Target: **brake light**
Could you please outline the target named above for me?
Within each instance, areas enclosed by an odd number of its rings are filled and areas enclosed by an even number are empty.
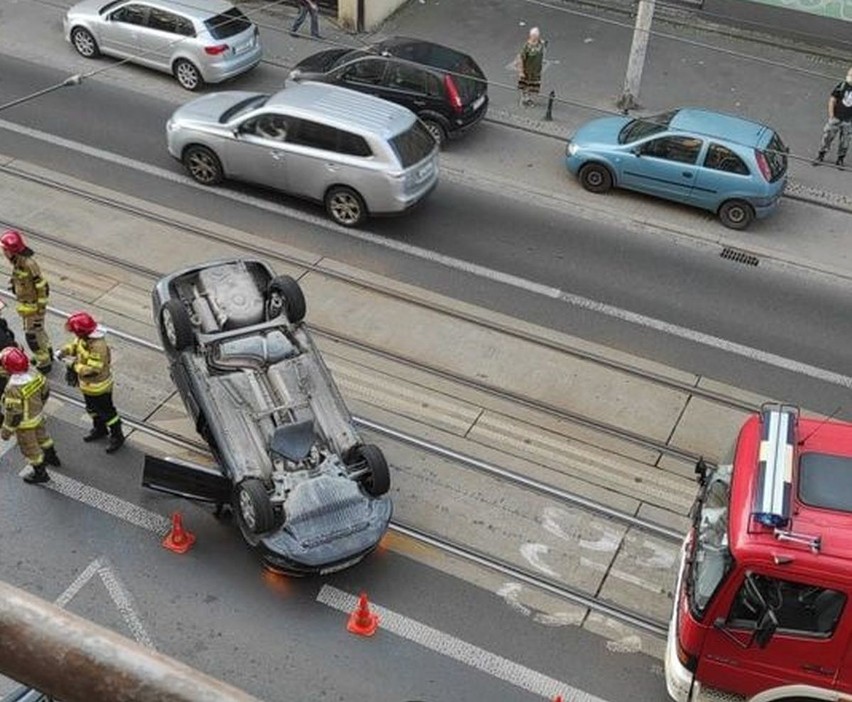
[[[229,48],[228,44],[218,44],[220,45],[208,46],[204,47],[205,53],[209,55],[219,55],[227,51]]]
[[[755,150],[755,158],[762,175],[767,182],[771,182],[771,171],[768,162],[764,153],[759,150]]]
[[[456,113],[461,113],[463,109],[463,104],[459,93],[454,81],[450,75],[445,75],[444,82],[451,106]]]

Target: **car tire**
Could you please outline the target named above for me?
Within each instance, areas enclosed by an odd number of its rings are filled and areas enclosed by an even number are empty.
[[[160,330],[162,339],[165,345],[177,353],[194,346],[195,336],[190,316],[183,303],[176,299],[168,299],[160,310]]]
[[[445,129],[441,123],[432,119],[424,118],[426,119],[422,119],[423,124],[427,130],[433,137],[440,148],[442,148],[447,138],[447,134]]]
[[[256,478],[247,478],[235,487],[234,496],[234,509],[240,522],[241,527],[250,535],[257,535],[265,533],[275,527],[275,512],[267,491],[260,479]]]
[[[93,35],[86,29],[82,27],[76,27],[71,30],[70,35],[71,43],[79,54],[85,58],[98,58],[101,54],[97,42]]]
[[[220,160],[212,150],[206,147],[198,145],[188,146],[183,153],[183,164],[194,180],[203,185],[212,186],[221,183],[224,178],[224,172]]]
[[[178,82],[184,89],[194,92],[199,90],[204,87],[204,80],[198,68],[192,63],[185,59],[178,59],[173,66],[173,74]]]
[[[365,463],[366,471],[360,479],[361,484],[369,495],[377,498],[387,493],[390,487],[390,477],[389,468],[385,456],[378,446],[371,444],[361,444],[354,447],[349,454],[350,461],[354,463]]]
[[[367,219],[367,210],[363,199],[358,192],[348,186],[333,186],[327,192],[325,198],[325,207],[330,218],[339,225],[349,228],[359,226]]]
[[[579,179],[583,188],[590,192],[599,194],[605,193],[611,189],[613,185],[613,178],[611,173],[607,167],[598,163],[587,163],[579,170]]]
[[[753,207],[748,203],[742,200],[730,200],[723,203],[719,209],[718,214],[720,220],[724,226],[736,230],[743,230],[749,227],[755,217],[755,213]]]
[[[306,312],[306,302],[303,291],[296,280],[289,276],[283,275],[272,279],[269,284],[267,294],[269,301],[267,307],[268,317],[274,318],[283,311],[291,324],[298,324],[304,319]],[[280,302],[276,300],[273,304],[273,296],[280,298]]]

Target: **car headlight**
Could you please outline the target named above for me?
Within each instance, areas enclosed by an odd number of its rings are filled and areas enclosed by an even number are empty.
[[[566,155],[573,156],[577,153],[578,149],[577,145],[573,141],[569,141],[566,147]]]

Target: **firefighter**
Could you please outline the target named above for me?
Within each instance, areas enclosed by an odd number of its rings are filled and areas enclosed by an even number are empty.
[[[112,399],[113,380],[111,370],[111,351],[105,339],[105,331],[87,312],[76,312],[68,317],[65,329],[76,337],[57,352],[57,357],[66,361],[66,382],[70,385],[79,387],[84,397],[87,412],[92,419],[93,426],[83,438],[84,442],[91,442],[110,435],[105,451],[111,454],[118,450],[125,441],[121,421]]]
[[[7,230],[0,238],[0,244],[6,257],[13,266],[10,287],[16,297],[17,311],[21,317],[26,342],[33,354],[33,359],[38,370],[43,373],[50,373],[53,354],[47,334],[44,328],[45,316],[49,293],[49,286],[34,258],[34,253],[26,244],[21,233],[15,230]]]
[[[49,395],[49,387],[44,376],[35,369],[30,367],[30,362],[23,350],[17,347],[8,347],[0,351],[0,364],[9,377],[2,399],[4,419],[0,432],[0,438],[7,440],[15,433],[19,449],[34,470],[23,478],[26,483],[42,483],[50,480],[45,465],[61,466],[53,441],[46,430],[43,409]]]

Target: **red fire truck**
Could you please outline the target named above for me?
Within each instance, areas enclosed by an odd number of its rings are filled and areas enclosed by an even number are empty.
[[[665,664],[668,693],[677,702],[720,700],[758,702],[812,702],[828,700],[852,702],[852,563],[852,423],[804,418],[794,406],[772,404],[745,422],[729,459],[712,468],[700,460],[696,468],[701,489],[692,510],[693,526],[684,543]]]

